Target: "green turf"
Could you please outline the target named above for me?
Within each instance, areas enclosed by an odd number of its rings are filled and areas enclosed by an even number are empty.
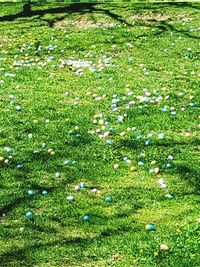
[[[0,154],[1,159],[0,168],[0,266],[137,266],[151,267],[158,266],[195,267],[200,266],[199,197],[200,190],[199,173],[199,138],[200,24],[200,4],[131,4],[83,6],[78,13],[68,7],[66,15],[66,8],[57,4],[43,6],[32,5],[33,16],[21,17],[22,5],[1,5],[0,16]],[[80,68],[69,64],[73,61],[92,62],[89,66]],[[155,224],[155,231],[149,233],[144,226],[151,223]],[[75,192],[74,187],[83,182],[87,187]],[[167,244],[170,251],[164,252],[159,249],[161,244]],[[163,178],[168,188],[162,188],[157,181]],[[107,139],[99,138],[107,131],[111,131]],[[30,210],[34,217],[28,219],[25,215]],[[34,190],[35,196],[28,196],[28,190]],[[70,194],[74,197],[73,203],[66,199]],[[113,202],[106,202],[106,196],[112,196]],[[82,220],[86,214],[90,217],[88,223]],[[66,160],[77,161],[66,165],[62,164]],[[129,165],[124,160],[126,156],[132,161]],[[98,193],[91,193],[92,188],[98,188]],[[173,168],[166,168],[166,163],[171,163]],[[113,169],[114,164],[121,166],[118,170]],[[160,173],[150,172],[159,167]],[[135,172],[130,171],[131,166],[137,167]],[[60,178],[55,177],[56,172],[62,173]],[[117,116],[125,116],[121,123]],[[110,122],[109,126],[101,127],[105,122]],[[23,164],[22,170],[17,168],[17,164]],[[151,140],[151,145],[145,145],[146,140]],[[172,194],[172,199],[167,199],[166,194]],[[106,140],[112,140],[112,145],[106,144]],[[145,166],[139,166],[137,162],[144,162]],[[12,148],[13,152],[6,151],[6,147]],[[44,190],[48,191],[47,195],[40,194]],[[116,112],[114,104],[119,100]],[[169,154],[173,156],[173,160],[168,159]],[[48,153],[49,148],[56,153]],[[15,110],[17,106],[21,107],[20,111]],[[46,149],[40,146],[46,143]],[[161,111],[166,106],[167,112]],[[164,138],[158,137],[163,133]],[[99,115],[102,114],[103,123]]]

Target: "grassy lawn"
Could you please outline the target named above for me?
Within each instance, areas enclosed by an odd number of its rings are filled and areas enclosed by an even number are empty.
[[[80,6],[78,10],[63,4],[33,5],[30,17],[21,16],[22,4],[1,4],[0,13],[0,210],[0,266],[33,266],[37,267],[56,266],[130,266],[151,267],[158,266],[195,267],[200,266],[200,228],[199,195],[200,191],[199,142],[200,30],[200,4],[123,4]]]

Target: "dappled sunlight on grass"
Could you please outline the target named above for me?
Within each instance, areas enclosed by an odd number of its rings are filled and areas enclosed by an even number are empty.
[[[160,266],[199,266],[199,194],[200,190],[199,169],[199,52],[200,29],[199,24],[199,4],[180,3],[162,4],[135,4],[127,3],[98,5],[97,3],[76,5],[52,4],[39,5],[34,3],[29,14],[23,13],[22,4],[4,5],[0,13],[0,126],[0,187],[0,258],[1,266],[120,266],[143,266],[147,267]]]

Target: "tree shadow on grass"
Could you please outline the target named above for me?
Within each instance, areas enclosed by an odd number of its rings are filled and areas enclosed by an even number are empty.
[[[193,35],[189,33],[187,32],[189,31],[177,29],[176,27],[166,21],[163,21],[159,23],[159,25],[154,26],[158,28],[162,31],[159,32],[159,34],[161,34],[166,31],[174,32],[180,34],[181,34],[187,37],[195,39],[200,39],[200,36]]]
[[[27,197],[19,197],[12,200],[12,201],[0,208],[0,216],[3,216],[1,215],[6,214],[10,211],[17,207],[26,200],[27,200]]]
[[[27,9],[27,5],[24,5],[23,11],[16,14],[7,15],[0,17],[0,22],[3,21],[13,21],[17,19],[18,18],[24,18],[36,16],[39,16],[40,19],[44,20],[48,23],[50,27],[53,27],[55,22],[62,20],[69,14],[75,13],[79,13],[81,15],[85,13],[103,12],[106,15],[114,19],[115,20],[125,24],[129,26],[133,26],[127,22],[123,17],[110,11],[110,10],[98,8],[94,7],[98,4],[88,3],[80,3],[78,4],[71,4],[65,7],[49,8],[51,9],[41,10],[32,10],[28,8]],[[46,14],[64,14],[62,13],[66,13],[66,14],[59,18],[51,19],[45,19],[42,17]]]
[[[48,23],[49,27],[54,27],[55,23],[63,20],[70,14],[77,13],[81,15],[89,13],[101,13],[124,25],[130,27],[135,26],[131,23],[130,23],[122,16],[111,11],[110,8],[106,8],[102,3],[75,3],[69,5],[46,9],[32,10],[30,4],[24,4],[22,12],[15,14],[7,15],[0,17],[0,22],[7,21],[13,21],[19,18],[25,18],[37,16],[37,18]],[[154,35],[160,35],[167,31],[172,31],[181,34],[185,35],[187,37],[195,39],[200,39],[200,37],[191,34],[186,31],[178,29],[167,21],[158,21],[155,19],[147,19],[146,22],[150,22],[154,24],[150,25],[146,24],[144,20],[142,24],[150,28],[153,27],[157,28],[161,31],[154,33]],[[192,3],[188,3],[182,2],[184,3],[171,3],[141,4],[137,4],[133,5],[133,11],[137,14],[146,10],[152,10],[156,12],[165,7],[174,6],[178,8],[183,7],[187,7],[192,8],[198,10],[199,6]],[[63,15],[54,18],[48,19],[43,16],[47,14],[54,14],[58,15],[59,13]],[[137,38],[147,36],[147,34],[143,35],[137,37]],[[120,9],[126,8],[121,6]],[[32,3],[33,7],[35,5]]]
[[[199,170],[193,166],[193,168],[191,162],[189,162],[185,160],[182,164],[175,164],[173,170],[173,175],[177,175],[181,177],[181,179],[185,180],[195,188],[194,192],[197,196],[198,195],[200,194],[200,168]],[[150,149],[157,148],[168,149],[178,147],[180,152],[182,148],[187,149],[193,147],[194,149],[198,147],[200,145],[200,141],[197,137],[192,139],[188,140],[179,140],[181,141],[173,140],[165,140],[165,142],[161,141],[154,141],[150,147],[152,148]],[[116,146],[116,150],[117,149],[122,146],[131,151],[140,151],[144,148],[144,144],[136,140],[121,140],[119,144]],[[191,166],[188,165],[191,164]]]
[[[154,148],[152,147],[168,148],[176,146],[182,146],[187,147],[196,146],[200,145],[200,141],[197,139],[193,139],[189,140],[183,140],[179,141],[173,140],[157,141],[153,141],[152,145],[149,147]],[[120,142],[115,146],[117,150],[118,149],[122,147],[128,148],[130,150],[136,150],[138,151],[143,149],[144,148],[144,144],[145,140],[144,138],[142,142],[137,140],[120,140]]]
[[[181,164],[179,164],[175,166],[175,170],[178,175],[183,179],[187,181],[192,184],[195,188],[195,193],[196,195],[200,195],[200,171],[197,169],[196,169],[193,167]]]
[[[74,250],[82,248],[81,250],[84,251],[87,247],[92,245],[94,243],[99,242],[103,239],[118,236],[124,233],[134,233],[140,230],[139,226],[136,222],[130,225],[118,225],[114,227],[109,226],[103,227],[99,233],[94,237],[83,237],[79,236],[75,237],[61,237],[57,238],[54,234],[54,240],[46,242],[42,241],[38,242],[36,238],[33,243],[27,240],[23,240],[23,247],[17,247],[13,248],[7,252],[1,254],[0,257],[1,266],[13,266],[10,264],[18,262],[23,265],[20,266],[32,266],[37,263],[37,259],[33,259],[34,252],[36,252],[39,250],[47,250],[53,247],[59,247],[68,248],[73,246]],[[108,219],[112,220],[112,216]],[[30,254],[32,255],[30,259]]]
[[[34,198],[28,196],[27,192],[26,195],[21,197],[17,197],[13,198],[10,202],[6,204],[1,207],[0,208],[0,217],[4,214],[6,214],[13,211],[14,209],[18,207],[25,202],[28,201],[34,200]],[[29,187],[33,189],[33,191],[37,190],[41,192],[42,192],[43,189],[44,191],[44,187],[40,186],[41,185],[31,183],[32,185],[33,186]],[[49,191],[47,192],[49,193],[56,189],[56,187],[45,187],[45,190]],[[26,188],[27,187],[27,183],[25,183]]]
[[[39,219],[27,219],[25,225],[24,231],[31,232],[34,237],[34,241],[30,242],[29,235],[23,235],[24,238],[20,242],[19,246],[8,249],[8,251],[1,253],[0,258],[1,266],[11,266],[17,263],[21,264],[21,266],[33,266],[33,264],[37,264],[37,257],[34,258],[34,254],[41,250],[42,251],[58,247],[65,249],[70,247],[74,250],[82,248],[82,251],[93,244],[97,242],[101,243],[103,239],[108,238],[114,238],[115,236],[119,236],[125,233],[134,233],[140,230],[140,224],[137,222],[132,220],[127,222],[127,218],[129,218],[135,212],[143,206],[142,204],[135,200],[135,202],[130,209],[117,209],[117,212],[114,214],[104,214],[96,212],[91,214],[91,218],[93,217],[95,218],[93,222],[92,218],[90,222],[85,223],[80,221],[79,230],[80,233],[82,227],[84,232],[88,228],[90,229],[91,233],[95,233],[95,237],[85,236],[68,237],[64,237],[58,233],[57,236],[58,229],[68,229],[69,222],[64,219],[60,219],[56,217],[56,222],[60,224],[58,228],[49,227],[49,225],[47,230],[46,227]],[[122,188],[120,192],[123,194],[128,190],[129,194],[133,194],[130,186],[127,188]],[[46,241],[46,236],[48,234],[48,241]],[[54,221],[53,218],[49,218],[49,220]],[[116,223],[112,222],[116,221]]]

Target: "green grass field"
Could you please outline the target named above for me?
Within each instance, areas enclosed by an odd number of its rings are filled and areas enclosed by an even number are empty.
[[[32,266],[36,267],[57,266],[85,266],[196,267],[200,266],[200,228],[199,195],[200,191],[199,140],[200,32],[200,4],[134,4],[122,4],[87,5],[77,8],[54,4],[32,6],[32,14],[28,17],[22,17],[22,4],[5,4],[0,6],[0,202],[0,266]],[[156,230],[148,230],[148,224]]]

